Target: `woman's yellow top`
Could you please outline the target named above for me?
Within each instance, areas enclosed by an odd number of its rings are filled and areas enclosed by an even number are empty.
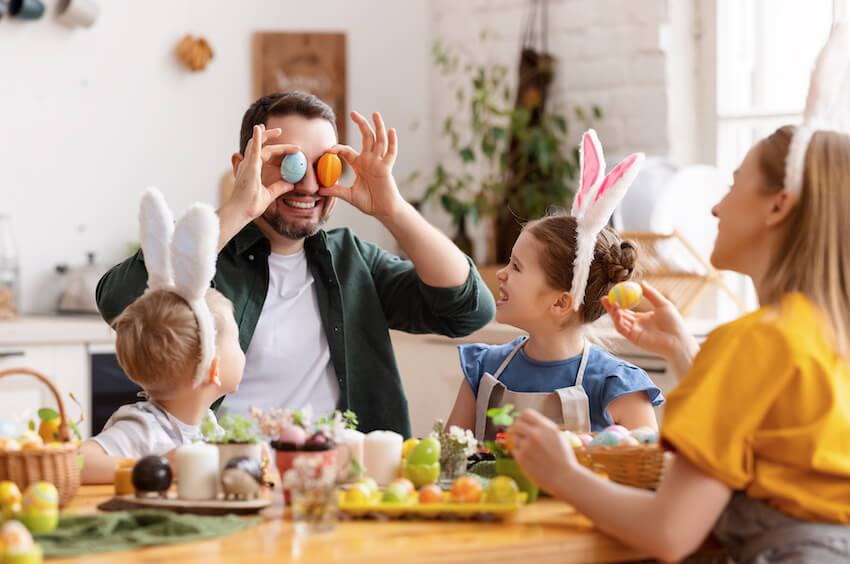
[[[663,444],[679,453],[705,473],[752,498],[762,500],[782,512],[806,520],[850,524],[850,373],[847,362],[828,344],[829,331],[824,318],[802,294],[786,294],[780,307],[762,308],[712,332],[702,346],[690,371],[668,398],[661,432]]]

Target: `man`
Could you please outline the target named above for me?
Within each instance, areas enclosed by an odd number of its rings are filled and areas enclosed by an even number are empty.
[[[388,329],[462,337],[487,324],[493,317],[496,304],[471,262],[447,237],[427,222],[401,197],[391,171],[399,147],[395,130],[387,131],[379,114],[373,114],[374,130],[361,114],[350,114],[362,133],[362,152],[338,143],[334,113],[328,105],[309,93],[291,92],[260,97],[246,112],[241,127],[240,152],[231,156],[236,179],[233,195],[218,211],[221,229],[215,287],[232,301],[246,360],[245,374],[239,390],[225,399],[225,407],[244,415],[250,407],[301,408],[309,403],[318,416],[337,408],[353,410],[359,417],[361,430],[388,429],[410,436],[409,416]],[[147,273],[140,252],[111,269],[98,283],[97,298],[99,309],[108,323],[145,290]],[[339,197],[382,222],[410,258],[407,262],[359,238],[349,229],[321,230]],[[326,152],[340,155],[357,175],[352,186],[320,187],[314,170],[318,159]],[[293,186],[282,179],[279,166],[286,155],[301,150],[308,157],[305,177]]]

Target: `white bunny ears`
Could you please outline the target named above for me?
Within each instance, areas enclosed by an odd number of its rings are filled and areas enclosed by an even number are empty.
[[[583,134],[580,148],[581,184],[573,202],[571,213],[577,220],[577,240],[573,270],[573,278],[570,292],[574,299],[574,308],[576,312],[583,303],[590,267],[593,261],[596,241],[598,235],[608,222],[614,210],[637,175],[644,160],[644,153],[635,153],[620,162],[608,175],[604,175],[605,165],[602,147],[594,130],[590,129]]]
[[[843,23],[834,26],[826,43],[819,54],[813,70],[802,123],[796,129],[792,138],[786,160],[785,189],[798,197],[802,188],[803,173],[807,149],[813,135],[817,130],[829,130],[850,135],[850,25]]]
[[[173,291],[185,299],[192,309],[198,322],[201,351],[201,356],[193,383],[193,389],[209,378],[209,371],[215,355],[215,341],[216,333],[214,319],[205,299],[206,292],[215,273],[219,227],[218,217],[210,205],[196,203],[182,216],[175,226],[173,216],[162,194],[155,188],[148,188],[142,197],[139,215],[141,245],[148,274],[148,286],[150,290],[163,289]]]

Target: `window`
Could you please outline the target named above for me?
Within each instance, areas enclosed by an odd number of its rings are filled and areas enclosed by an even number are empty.
[[[756,141],[768,135],[781,125],[799,123],[805,103],[811,71],[815,58],[827,37],[832,23],[843,19],[847,0],[714,0],[716,75],[715,86],[714,145],[715,163],[721,171],[731,173]]]

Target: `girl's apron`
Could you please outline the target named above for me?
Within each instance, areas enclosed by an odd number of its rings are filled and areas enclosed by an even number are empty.
[[[486,414],[487,410],[510,403],[518,410],[535,409],[558,424],[574,432],[590,432],[589,404],[588,397],[582,385],[582,381],[589,354],[590,344],[585,340],[580,364],[574,386],[557,389],[552,392],[515,392],[508,389],[498,378],[515,355],[527,342],[527,336],[518,344],[502,363],[494,375],[485,372],[479,384],[476,405],[475,435],[478,440],[494,440],[498,429],[489,419]]]

